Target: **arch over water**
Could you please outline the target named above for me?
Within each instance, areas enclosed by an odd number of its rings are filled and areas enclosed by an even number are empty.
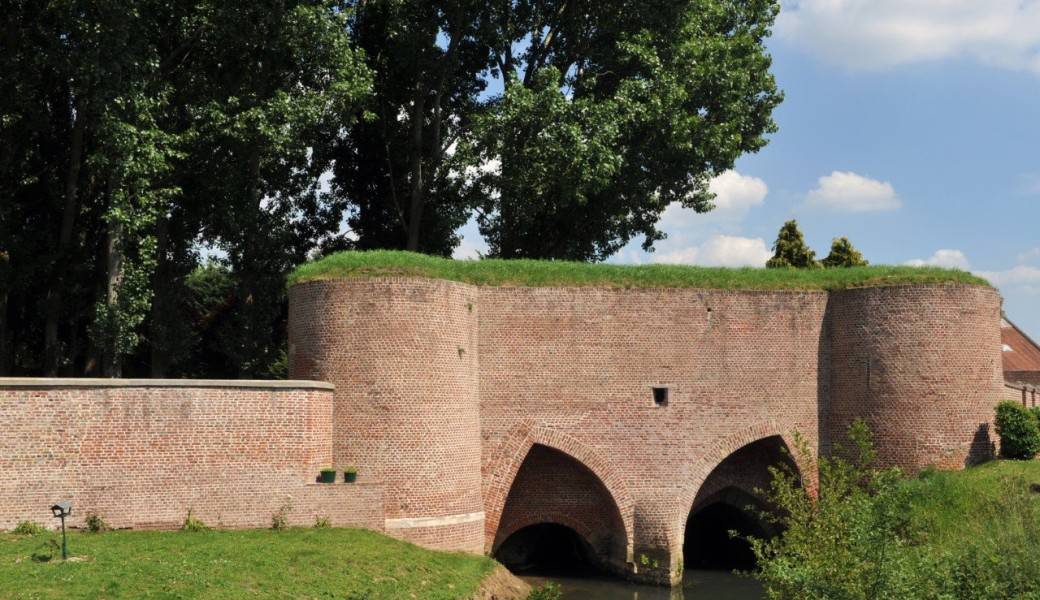
[[[582,442],[558,429],[542,424],[536,424],[525,420],[513,427],[492,455],[491,461],[486,462],[483,493],[485,506],[485,547],[488,552],[493,552],[500,528],[500,522],[507,502],[507,498],[514,486],[521,467],[535,446],[540,446],[558,451],[572,458],[593,474],[606,491],[610,502],[619,512],[622,525],[625,550],[625,561],[631,561],[632,546],[634,502],[625,482],[608,461]]]
[[[691,475],[680,489],[675,511],[671,517],[673,541],[681,544],[687,518],[694,508],[694,503],[710,489],[704,486],[712,474],[728,459],[743,447],[768,438],[777,438],[787,452],[786,456],[792,461],[803,480],[803,485],[810,488],[815,487],[815,475],[811,461],[796,452],[795,436],[774,422],[762,422],[743,429],[720,440],[708,451],[703,455],[692,470]]]
[[[799,473],[804,472],[794,459],[783,435],[775,434],[759,438],[741,445],[720,460],[700,483],[690,503],[682,528],[683,565],[687,568],[707,569],[746,570],[754,567],[754,559],[745,536],[770,537],[777,533],[774,526],[764,517],[763,512],[769,509],[768,502],[758,491],[768,489],[771,480],[770,467],[782,464]],[[737,531],[737,539],[730,536],[729,531]]]
[[[518,469],[498,519],[498,524],[491,545],[491,554],[513,565],[537,562],[542,555],[551,555],[554,544],[578,548],[573,554],[583,557],[588,565],[604,571],[622,571],[627,558],[628,538],[622,515],[609,490],[601,479],[583,463],[565,452],[536,443],[531,448]],[[575,535],[560,534],[564,529]]]

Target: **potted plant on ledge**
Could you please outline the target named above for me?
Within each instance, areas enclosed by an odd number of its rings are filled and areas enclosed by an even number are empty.
[[[319,480],[320,483],[334,483],[336,479],[337,471],[332,468],[324,468],[320,470]]]
[[[344,469],[344,481],[347,483],[352,483],[356,481],[357,475],[357,471],[356,467],[348,467]]]

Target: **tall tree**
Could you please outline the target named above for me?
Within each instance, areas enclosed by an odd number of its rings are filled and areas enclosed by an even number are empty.
[[[318,191],[317,177],[329,167],[329,151],[369,87],[366,68],[351,45],[346,26],[347,5],[325,0],[262,0],[245,4],[204,0],[121,2],[114,0],[11,0],[0,17],[0,85],[17,93],[0,96],[0,232],[12,232],[0,244],[6,256],[0,317],[19,331],[0,327],[0,369],[19,372],[120,374],[125,357],[137,346],[147,318],[161,322],[164,312],[151,309],[155,289],[165,292],[197,262],[197,244],[203,240],[224,251],[242,281],[277,279],[277,285],[244,284],[242,297],[279,300],[284,272],[338,227],[339,213]],[[35,308],[35,298],[43,298],[42,317]]]
[[[492,4],[494,74],[504,82],[504,93],[490,100],[477,118],[469,144],[476,163],[491,166],[478,171],[471,186],[481,201],[480,225],[494,255],[504,257],[542,257],[587,260],[604,259],[639,234],[647,249],[664,236],[655,226],[664,208],[673,201],[700,212],[712,209],[708,180],[731,167],[738,155],[759,150],[775,127],[770,114],[782,97],[769,70],[771,61],[763,46],[779,7],[775,1],[673,0],[523,1],[501,0]]]
[[[351,206],[348,223],[356,238],[354,245],[360,248],[392,247],[447,255],[458,242],[454,231],[467,220],[471,211],[458,189],[458,178],[452,174],[452,149],[479,106],[477,98],[487,84],[480,74],[488,69],[487,4],[477,0],[450,0],[434,2],[419,0],[394,0],[367,2],[358,0],[351,22],[352,33],[375,75],[373,96],[367,106],[368,118],[354,124],[336,152],[335,192]]]
[[[847,237],[842,237],[833,239],[829,254],[821,262],[822,266],[827,268],[867,266],[869,263],[855,247],[851,243]]]
[[[815,259],[815,252],[806,244],[804,237],[795,220],[789,220],[783,225],[773,246],[774,256],[766,262],[766,268],[816,268],[820,266]]]

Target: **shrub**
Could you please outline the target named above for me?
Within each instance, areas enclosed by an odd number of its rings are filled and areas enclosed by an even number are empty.
[[[1034,412],[1015,402],[1009,401],[1002,401],[997,405],[995,423],[996,430],[1000,437],[1000,454],[1006,458],[1024,460],[1032,459],[1040,449],[1040,424]]]
[[[110,530],[110,527],[100,516],[94,513],[88,513],[85,522],[87,530],[92,533],[98,533]]]
[[[203,521],[194,516],[191,509],[190,508],[180,530],[188,532],[197,532],[206,531],[210,529]]]
[[[44,525],[31,521],[20,521],[12,532],[17,535],[26,535],[33,536],[43,534],[48,531]]]
[[[326,516],[319,516],[315,518],[314,528],[330,528],[331,526],[330,518]]]
[[[286,501],[272,516],[272,523],[271,528],[274,530],[285,530],[288,526],[288,515],[292,508],[290,503]]]
[[[772,539],[748,538],[760,569],[757,576],[765,585],[768,597],[774,600],[823,600],[828,599],[871,600],[911,598],[912,569],[908,569],[903,554],[894,551],[906,545],[908,526],[904,494],[898,485],[902,475],[898,469],[878,468],[870,432],[863,421],[856,421],[849,429],[850,448],[836,447],[833,456],[819,459],[819,493],[817,498],[803,486],[798,471],[786,465],[769,468],[774,480],[766,494],[779,511],[763,515],[786,532]],[[806,464],[812,464],[813,458],[804,439],[799,437],[797,450]]]

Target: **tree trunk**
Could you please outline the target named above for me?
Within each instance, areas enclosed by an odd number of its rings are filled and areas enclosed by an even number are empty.
[[[106,304],[110,314],[115,311],[118,305],[123,273],[124,257],[122,245],[123,226],[121,222],[114,220],[108,223],[106,257]],[[121,377],[121,361],[122,357],[118,350],[115,339],[106,339],[104,352],[103,373],[104,377]]]
[[[62,220],[52,273],[45,299],[44,352],[44,371],[46,376],[57,377],[61,359],[61,353],[58,336],[60,319],[62,311],[62,297],[76,215],[79,209],[78,194],[79,177],[82,161],[83,144],[86,118],[83,106],[73,110],[72,118],[74,122],[71,133],[69,163],[65,180],[65,194]]]
[[[0,289],[0,376],[7,376],[11,375],[11,362],[12,354],[9,323],[10,317],[8,314],[8,302],[9,294],[7,285],[9,284],[5,281]]]
[[[170,283],[166,271],[168,267],[167,254],[168,249],[169,229],[168,218],[160,216],[157,223],[156,256],[156,267],[153,286],[153,296],[150,319],[150,373],[152,378],[166,378],[169,365],[169,352],[163,341],[163,320],[172,317],[167,311],[167,294],[170,288]]]
[[[411,193],[408,220],[408,232],[406,249],[410,251],[418,251],[419,245],[421,220],[425,198],[425,194],[423,174],[423,139],[426,92],[421,82],[416,87],[416,93],[411,117],[412,133],[411,155],[409,168],[411,177]]]

